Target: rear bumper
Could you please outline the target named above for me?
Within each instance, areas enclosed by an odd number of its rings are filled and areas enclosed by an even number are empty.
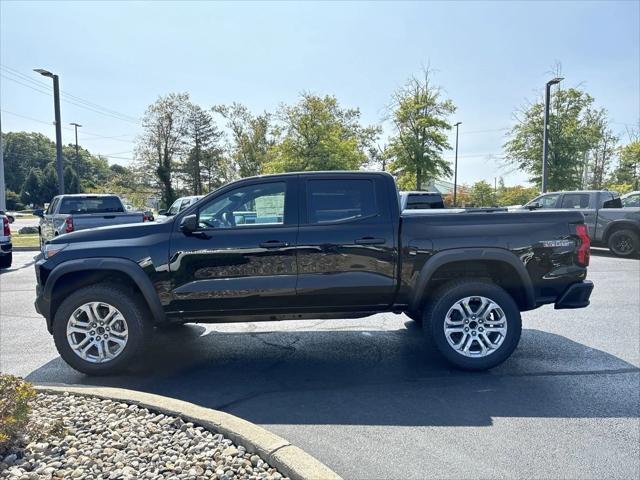
[[[594,285],[591,281],[587,280],[571,284],[555,302],[555,309],[567,309],[584,308],[590,304],[590,298]]]

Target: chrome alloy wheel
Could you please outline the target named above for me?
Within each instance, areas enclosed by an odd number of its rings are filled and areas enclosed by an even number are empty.
[[[112,360],[122,353],[128,341],[128,329],[126,320],[118,309],[104,302],[89,302],[77,308],[70,317],[67,323],[66,335],[68,343],[74,353],[84,360],[93,363],[104,363]]]
[[[480,296],[470,296],[458,300],[447,312],[444,323],[444,332],[448,343],[456,352],[466,357],[479,358],[485,357],[496,351],[503,344],[507,331],[507,318],[501,307],[491,299]]]

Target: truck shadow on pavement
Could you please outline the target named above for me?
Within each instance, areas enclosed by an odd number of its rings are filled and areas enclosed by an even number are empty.
[[[470,373],[453,370],[434,354],[424,352],[419,329],[410,321],[399,330],[358,331],[315,330],[258,332],[252,331],[227,333],[208,330],[193,324],[170,333],[158,333],[150,346],[126,375],[105,378],[84,376],[72,370],[58,357],[30,374],[28,380],[44,383],[71,383],[129,388],[169,396],[231,413],[259,424],[334,424],[338,425],[473,426],[492,425],[492,417],[541,417],[588,418],[638,417],[637,389],[640,369],[614,356],[551,333],[530,329],[524,330],[520,346],[510,360],[490,372]]]

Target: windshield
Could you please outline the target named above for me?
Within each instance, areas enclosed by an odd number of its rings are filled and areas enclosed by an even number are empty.
[[[59,213],[62,214],[86,214],[109,213],[124,213],[124,209],[121,202],[118,197],[105,196],[107,197],[71,197],[63,198],[60,206]]]

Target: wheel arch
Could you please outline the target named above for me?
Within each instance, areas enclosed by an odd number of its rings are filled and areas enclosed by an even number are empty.
[[[130,260],[114,258],[90,258],[67,261],[54,268],[48,277],[44,289],[43,296],[49,311],[42,312],[46,318],[48,330],[52,331],[53,318],[64,296],[82,286],[112,279],[118,281],[119,284],[128,284],[141,294],[155,322],[165,321],[165,314],[156,291],[150,279],[136,263]]]
[[[464,274],[469,277],[485,278],[490,277],[506,289],[513,297],[521,311],[529,310],[536,307],[534,288],[530,277],[523,263],[512,253],[507,250],[498,248],[474,248],[470,249],[455,249],[439,252],[429,259],[422,268],[419,275],[410,305],[411,311],[420,311],[428,297],[430,292],[438,288],[439,284],[447,281],[447,275],[454,274],[451,279],[455,279],[457,270],[464,270]]]
[[[637,224],[630,220],[617,220],[610,223],[606,228],[603,235],[603,242],[608,243],[610,236],[616,231],[628,229],[640,235],[640,225]]]

